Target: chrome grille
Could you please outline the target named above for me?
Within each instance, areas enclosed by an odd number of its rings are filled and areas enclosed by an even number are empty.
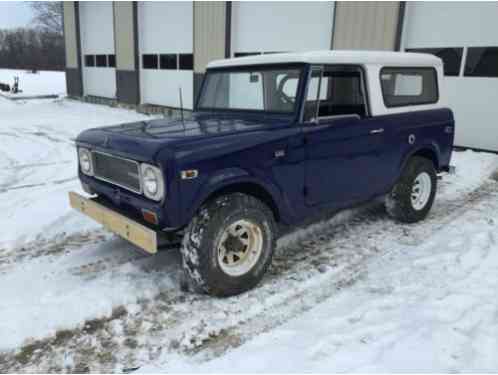
[[[93,152],[93,158],[94,176],[99,179],[138,193],[141,193],[140,177],[139,166],[137,162],[135,161],[99,152]]]

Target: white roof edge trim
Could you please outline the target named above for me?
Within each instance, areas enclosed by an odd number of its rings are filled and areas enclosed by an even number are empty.
[[[436,56],[422,53],[402,52],[378,51],[368,51],[328,50],[297,53],[279,53],[218,60],[210,62],[206,68],[238,67],[238,66],[286,63],[330,64],[347,64],[370,65],[397,66],[410,66],[414,67],[423,66],[435,67],[442,66],[442,60]]]

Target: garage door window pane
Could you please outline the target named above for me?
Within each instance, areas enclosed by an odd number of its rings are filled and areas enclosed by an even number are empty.
[[[179,69],[182,70],[193,70],[193,55],[191,54],[179,54]]]
[[[382,68],[380,76],[383,96],[385,105],[389,107],[412,105],[417,105],[434,103],[438,101],[438,96],[437,75],[435,69],[431,68]]]
[[[158,69],[158,55],[152,54],[145,54],[143,55],[142,56],[142,61],[143,69]]]
[[[442,59],[444,67],[444,72],[445,76],[457,76],[459,75],[462,59],[463,52],[463,48],[418,48],[416,49],[408,49],[405,51],[410,52],[425,53],[434,55]]]
[[[96,66],[99,67],[106,67],[107,65],[107,56],[105,55],[96,55]]]
[[[95,65],[95,55],[85,55],[85,66],[88,67],[94,67]]]
[[[161,54],[160,57],[160,69],[164,69],[175,70],[177,69],[177,55],[175,54]]]
[[[498,47],[470,47],[467,51],[467,55],[465,69],[465,76],[484,77],[498,77]]]
[[[113,53],[112,55],[108,55],[108,66],[111,67],[115,67],[116,63],[115,59],[115,55]]]

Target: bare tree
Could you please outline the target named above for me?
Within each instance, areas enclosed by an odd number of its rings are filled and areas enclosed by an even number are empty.
[[[35,1],[30,3],[30,6],[34,14],[32,21],[33,25],[38,28],[46,32],[62,35],[63,31],[63,13],[62,2],[58,1]]]

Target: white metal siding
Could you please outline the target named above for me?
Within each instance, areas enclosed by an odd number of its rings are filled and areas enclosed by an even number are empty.
[[[498,2],[454,2],[450,3],[436,2],[408,2],[406,6],[405,23],[402,42],[404,48],[447,47],[498,46]],[[460,77],[445,77],[443,86],[448,98],[449,106],[454,110],[456,123],[455,145],[498,151],[498,86],[498,78],[476,77],[464,77],[461,70]],[[466,53],[465,49],[462,64],[464,66]]]
[[[140,66],[140,86],[142,103],[176,107],[180,107],[179,94],[179,87],[182,87],[183,104],[186,109],[193,109],[193,70],[159,70],[143,69],[142,54],[166,54],[193,53],[193,2],[138,2],[138,23]]]
[[[333,16],[334,6],[333,2],[232,2],[232,57],[235,53],[248,52],[285,52],[330,49],[331,43]]]
[[[105,67],[85,67],[84,61],[84,56],[88,54],[94,55],[101,54],[115,54],[114,39],[113,6],[113,2],[79,2],[80,27],[82,60],[83,68],[83,86],[84,94],[88,95],[112,98],[116,98],[116,74],[114,68]]]

